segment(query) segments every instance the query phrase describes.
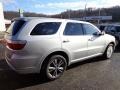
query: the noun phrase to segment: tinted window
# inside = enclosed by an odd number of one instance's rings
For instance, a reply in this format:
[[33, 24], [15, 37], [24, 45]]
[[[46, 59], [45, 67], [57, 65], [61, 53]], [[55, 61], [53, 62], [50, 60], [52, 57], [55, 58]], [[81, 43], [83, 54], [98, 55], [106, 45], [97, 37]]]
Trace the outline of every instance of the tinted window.
[[64, 35], [83, 35], [82, 27], [80, 23], [67, 23], [64, 33]]
[[116, 29], [117, 32], [120, 32], [120, 26], [117, 26]]
[[97, 32], [99, 32], [98, 29], [89, 24], [83, 24], [83, 27], [86, 33], [86, 35], [92, 35]]
[[105, 26], [100, 26], [99, 28], [102, 32], [104, 30]]
[[107, 28], [106, 26], [106, 31], [110, 31], [112, 27], [113, 26], [108, 26]]
[[46, 23], [41, 23], [35, 26], [36, 27], [32, 30], [31, 35], [51, 35], [56, 33], [57, 32], [59, 28], [61, 23], [59, 22], [44, 22]]
[[106, 31], [106, 33], [116, 32], [116, 27], [112, 26], [108, 26], [105, 31]]
[[21, 20], [16, 20], [18, 21], [14, 21], [10, 26], [7, 31], [9, 34], [14, 35], [20, 30], [23, 25], [24, 25], [25, 21]]
[[110, 31], [116, 31], [116, 27], [112, 26], [114, 27], [111, 27]]

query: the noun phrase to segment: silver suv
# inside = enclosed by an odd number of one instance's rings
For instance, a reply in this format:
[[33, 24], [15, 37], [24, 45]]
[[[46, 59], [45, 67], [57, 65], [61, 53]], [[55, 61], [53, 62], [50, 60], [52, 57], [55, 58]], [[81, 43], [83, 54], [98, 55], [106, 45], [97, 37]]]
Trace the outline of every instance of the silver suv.
[[110, 58], [114, 50], [115, 44], [115, 38], [112, 36], [101, 32], [98, 28], [91, 24], [87, 22], [71, 20], [62, 19], [42, 18], [28, 18], [24, 17], [26, 18], [19, 18], [14, 20], [14, 21], [8, 29], [6, 35], [5, 34], [6, 46], [6, 50], [5, 57], [8, 64], [12, 69], [20, 73], [41, 73], [49, 79], [52, 80], [59, 78], [63, 73], [66, 69], [66, 67], [74, 63], [79, 62], [79, 61], [98, 56], [103, 56], [106, 58]]

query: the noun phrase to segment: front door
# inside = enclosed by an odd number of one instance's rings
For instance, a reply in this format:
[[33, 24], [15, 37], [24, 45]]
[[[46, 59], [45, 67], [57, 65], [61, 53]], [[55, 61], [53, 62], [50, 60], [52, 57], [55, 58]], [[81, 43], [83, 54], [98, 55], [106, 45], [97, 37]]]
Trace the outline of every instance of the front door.
[[100, 31], [98, 30], [99, 29], [94, 26], [90, 24], [83, 24], [83, 27], [85, 31], [86, 36], [88, 40], [88, 56], [100, 54], [102, 54], [104, 50], [105, 42], [104, 35], [93, 35], [96, 33], [100, 33]]

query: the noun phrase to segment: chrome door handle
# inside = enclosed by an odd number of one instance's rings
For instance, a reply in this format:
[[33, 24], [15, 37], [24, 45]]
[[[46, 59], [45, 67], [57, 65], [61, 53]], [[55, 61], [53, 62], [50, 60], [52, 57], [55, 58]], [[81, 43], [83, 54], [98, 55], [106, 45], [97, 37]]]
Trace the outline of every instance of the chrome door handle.
[[88, 39], [88, 41], [93, 41], [92, 37], [91, 39]]
[[69, 40], [63, 40], [63, 43], [70, 42]]

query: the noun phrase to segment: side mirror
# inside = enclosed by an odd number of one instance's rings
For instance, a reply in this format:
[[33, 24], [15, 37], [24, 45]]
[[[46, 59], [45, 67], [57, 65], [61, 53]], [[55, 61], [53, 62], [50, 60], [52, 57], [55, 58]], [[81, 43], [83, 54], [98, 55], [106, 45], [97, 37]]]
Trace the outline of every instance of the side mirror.
[[98, 36], [105, 35], [101, 32], [97, 32], [93, 33], [94, 36]]
[[93, 33], [93, 35], [98, 36], [104, 35], [105, 33], [105, 31], [100, 31], [102, 32], [97, 32]]
[[101, 34], [104, 35], [105, 35], [105, 31], [102, 31]]

